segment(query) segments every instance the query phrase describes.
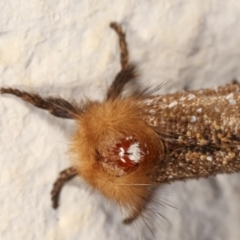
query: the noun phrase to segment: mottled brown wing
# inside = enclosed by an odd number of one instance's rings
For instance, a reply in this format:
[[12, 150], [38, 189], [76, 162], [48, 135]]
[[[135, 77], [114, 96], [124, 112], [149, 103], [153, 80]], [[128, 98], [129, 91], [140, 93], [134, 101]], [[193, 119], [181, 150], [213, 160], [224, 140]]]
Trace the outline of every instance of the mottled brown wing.
[[145, 121], [154, 128], [164, 143], [165, 147], [165, 152], [159, 160], [159, 164], [153, 172], [152, 177], [153, 181], [158, 182], [169, 182], [194, 178], [206, 177], [222, 173], [240, 172], [240, 93], [239, 95], [240, 84], [230, 84], [215, 90], [204, 89], [197, 91], [191, 91], [155, 97], [143, 100], [144, 108], [146, 113]]

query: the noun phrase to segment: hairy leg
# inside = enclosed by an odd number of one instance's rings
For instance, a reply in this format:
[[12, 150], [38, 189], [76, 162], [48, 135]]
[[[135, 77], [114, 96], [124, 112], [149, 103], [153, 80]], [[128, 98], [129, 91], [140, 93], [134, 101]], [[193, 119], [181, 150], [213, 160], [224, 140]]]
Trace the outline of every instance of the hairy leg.
[[232, 82], [232, 84], [238, 84], [239, 83], [237, 79], [233, 79]]
[[61, 190], [65, 183], [69, 181], [74, 178], [77, 174], [76, 168], [70, 167], [60, 172], [59, 176], [55, 182], [53, 186], [53, 188], [51, 192], [52, 207], [55, 209], [58, 207], [59, 203], [59, 198]]
[[120, 96], [126, 83], [127, 83], [131, 80], [135, 78], [136, 75], [135, 72], [134, 66], [128, 66], [127, 69], [122, 70], [118, 73], [110, 87], [107, 94], [107, 99], [115, 99]]
[[119, 39], [119, 43], [121, 56], [120, 58], [121, 66], [122, 69], [126, 69], [128, 65], [128, 61], [129, 57], [127, 45], [126, 41], [125, 34], [122, 30], [121, 26], [114, 22], [110, 24], [110, 27], [115, 30], [115, 31], [118, 35]]
[[129, 65], [129, 57], [127, 45], [124, 32], [122, 30], [121, 26], [116, 23], [111, 23], [110, 26], [113, 30], [114, 29], [117, 34], [119, 38], [120, 53], [121, 53], [120, 57], [121, 67], [121, 71], [118, 73], [109, 89], [107, 95], [107, 99], [114, 99], [120, 96], [126, 83], [128, 83], [128, 82], [136, 77], [135, 68], [133, 65]]
[[127, 225], [133, 223], [140, 215], [141, 217], [142, 211], [141, 209], [138, 213], [134, 213], [132, 216], [128, 217], [123, 220], [123, 223]]
[[51, 97], [43, 98], [37, 94], [34, 94], [18, 90], [19, 89], [5, 88], [1, 88], [0, 91], [3, 94], [11, 94], [16, 96], [30, 103], [36, 107], [42, 109], [47, 110], [53, 115], [57, 117], [64, 118], [68, 118], [73, 119], [75, 115], [81, 112], [81, 110], [77, 108], [77, 107], [65, 100], [61, 98], [55, 98]]

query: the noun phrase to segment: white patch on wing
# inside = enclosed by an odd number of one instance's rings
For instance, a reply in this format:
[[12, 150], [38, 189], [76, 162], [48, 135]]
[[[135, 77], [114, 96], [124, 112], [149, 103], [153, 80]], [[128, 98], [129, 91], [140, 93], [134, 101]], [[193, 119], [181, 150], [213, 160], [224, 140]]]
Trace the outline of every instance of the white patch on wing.
[[190, 122], [196, 122], [196, 116], [191, 116]]
[[230, 105], [235, 105], [236, 103], [236, 99], [235, 101], [233, 93], [230, 93], [230, 94], [226, 96], [226, 99], [229, 101]]
[[178, 104], [178, 103], [179, 102], [175, 101], [173, 102], [168, 105], [168, 108], [172, 108]]
[[141, 151], [139, 145], [139, 143], [135, 143], [133, 144], [128, 148], [127, 152], [129, 155], [129, 159], [135, 162], [139, 162], [141, 158]]
[[189, 95], [188, 93], [188, 100], [191, 100], [196, 98], [196, 96], [195, 95], [190, 93]]

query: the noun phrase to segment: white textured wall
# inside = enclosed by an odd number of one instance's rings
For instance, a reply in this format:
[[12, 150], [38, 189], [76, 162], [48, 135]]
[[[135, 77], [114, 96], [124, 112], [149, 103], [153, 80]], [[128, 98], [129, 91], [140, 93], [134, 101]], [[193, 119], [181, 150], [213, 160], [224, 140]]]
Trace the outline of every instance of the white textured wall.
[[[177, 91], [185, 87], [192, 88], [211, 87], [230, 82], [234, 78], [240, 79], [240, 0], [130, 0], [16, 0], [0, 0], [0, 86], [9, 86], [36, 92], [46, 95], [60, 95], [69, 99], [73, 98], [80, 100], [85, 96], [100, 100], [119, 69], [118, 41], [116, 35], [108, 26], [111, 21], [122, 22], [126, 32], [132, 60], [138, 65], [142, 85], [150, 84], [155, 86], [164, 81], [169, 82], [161, 92]], [[62, 193], [60, 209], [55, 212], [51, 207], [49, 193], [59, 171], [68, 165], [67, 149], [69, 136], [74, 129], [74, 124], [69, 120], [58, 119], [13, 97], [0, 95], [0, 239], [9, 240], [23, 239], [70, 240], [88, 239], [92, 240], [107, 239], [153, 239], [145, 224], [126, 226], [121, 224], [122, 214], [101, 197], [95, 194], [91, 194], [81, 180], [75, 180], [66, 185]], [[240, 240], [240, 174], [230, 176], [221, 176], [207, 180], [176, 183], [159, 191], [159, 199], [168, 198], [177, 208], [158, 209], [170, 220], [171, 225], [164, 221], [157, 222], [157, 218], [153, 217], [153, 231], [157, 239], [166, 240]]]

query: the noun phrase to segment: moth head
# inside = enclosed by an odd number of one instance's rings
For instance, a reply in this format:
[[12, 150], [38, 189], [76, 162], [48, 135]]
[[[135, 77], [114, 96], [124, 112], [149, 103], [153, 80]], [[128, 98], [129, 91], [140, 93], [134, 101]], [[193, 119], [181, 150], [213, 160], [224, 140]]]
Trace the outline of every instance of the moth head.
[[96, 160], [100, 163], [103, 168], [111, 174], [115, 175], [118, 177], [128, 174], [138, 168], [142, 162], [147, 160], [150, 154], [147, 143], [140, 143], [138, 139], [132, 134], [123, 137], [122, 138], [116, 139], [111, 143], [104, 148], [100, 149], [100, 151], [96, 149], [97, 153]]
[[159, 159], [159, 154], [161, 154], [161, 143], [157, 135], [152, 128], [143, 121], [142, 111], [137, 102], [122, 99], [115, 101], [108, 101], [104, 103], [90, 103], [86, 108], [85, 112], [77, 119], [78, 127], [77, 131], [73, 138], [71, 150], [70, 152], [74, 154], [73, 163], [79, 174], [88, 184], [99, 191], [108, 198], [127, 208], [139, 208], [144, 205], [145, 200], [148, 196], [148, 190], [150, 182], [148, 174], [156, 164]]

